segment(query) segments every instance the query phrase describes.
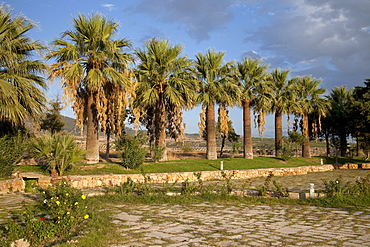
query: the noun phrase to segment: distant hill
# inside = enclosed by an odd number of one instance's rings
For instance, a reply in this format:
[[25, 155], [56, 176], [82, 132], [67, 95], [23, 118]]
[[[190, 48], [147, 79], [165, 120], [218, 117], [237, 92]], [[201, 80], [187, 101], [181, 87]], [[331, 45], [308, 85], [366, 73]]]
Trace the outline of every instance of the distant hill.
[[63, 130], [67, 131], [68, 133], [75, 134], [79, 134], [80, 132], [80, 131], [77, 127], [75, 121], [75, 119], [65, 116], [62, 116], [62, 120], [65, 124], [65, 127], [64, 125]]

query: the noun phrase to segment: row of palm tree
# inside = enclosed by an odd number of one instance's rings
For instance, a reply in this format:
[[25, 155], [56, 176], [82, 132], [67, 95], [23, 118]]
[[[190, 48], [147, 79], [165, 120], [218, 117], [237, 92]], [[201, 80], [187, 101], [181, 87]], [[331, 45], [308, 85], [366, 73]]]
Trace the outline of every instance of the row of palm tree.
[[[200, 104], [205, 108], [205, 125], [207, 136], [207, 159], [217, 159], [215, 111], [216, 104], [225, 108], [239, 105], [243, 107], [244, 158], [253, 159], [251, 127], [251, 109], [256, 113], [259, 127], [263, 131], [265, 113], [275, 113], [275, 129], [276, 155], [280, 156], [283, 143], [282, 124], [282, 114], [301, 116], [303, 121], [302, 132], [306, 140], [303, 149], [303, 157], [310, 157], [309, 146], [309, 115], [323, 116], [328, 106], [327, 102], [322, 96], [325, 90], [319, 87], [320, 81], [310, 76], [296, 77], [289, 79], [289, 70], [273, 69], [270, 73], [261, 60], [246, 57], [242, 62], [224, 62], [225, 53], [212, 50], [202, 53], [197, 53], [194, 61], [182, 55], [183, 47], [179, 45], [172, 45], [166, 40], [152, 39], [145, 42], [144, 48], [133, 49], [133, 54], [130, 53], [131, 43], [126, 39], [113, 39], [119, 25], [100, 14], [86, 16], [80, 14], [73, 21], [73, 30], [62, 33], [61, 37], [52, 41], [46, 59], [53, 60], [49, 70], [49, 79], [61, 78], [65, 94], [70, 98], [80, 126], [87, 125], [86, 154], [87, 163], [99, 162], [99, 129], [104, 129], [109, 136], [112, 131], [119, 136], [121, 128], [113, 126], [124, 124], [126, 109], [132, 108], [136, 122], [142, 123], [147, 129], [154, 147], [161, 149], [166, 147], [166, 136], [178, 138], [183, 135], [185, 127], [182, 120], [182, 111], [190, 109]], [[6, 120], [16, 124], [24, 120], [26, 110], [30, 116], [37, 117], [41, 113], [45, 100], [41, 89], [32, 85], [34, 84], [44, 87], [44, 79], [36, 74], [45, 71], [46, 66], [42, 61], [31, 60], [30, 52], [45, 49], [37, 42], [33, 42], [24, 34], [34, 26], [22, 16], [11, 18], [11, 12], [5, 7], [1, 7], [1, 31], [0, 60], [2, 67], [0, 86], [1, 92], [10, 92], [0, 94], [0, 120]], [[15, 102], [17, 96], [20, 108], [15, 104], [11, 107], [3, 102]], [[162, 156], [166, 159], [166, 153]]]

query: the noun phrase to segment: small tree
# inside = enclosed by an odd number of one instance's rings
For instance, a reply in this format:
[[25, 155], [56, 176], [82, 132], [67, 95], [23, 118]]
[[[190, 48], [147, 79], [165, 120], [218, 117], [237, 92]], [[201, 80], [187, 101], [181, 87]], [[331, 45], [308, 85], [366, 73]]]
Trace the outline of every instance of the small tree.
[[297, 131], [288, 131], [288, 139], [291, 143], [295, 145], [296, 158], [297, 156], [298, 158], [298, 147], [304, 145], [305, 140], [303, 135], [298, 133]]
[[[240, 135], [236, 134], [235, 130], [232, 125], [232, 121], [228, 120], [230, 121], [227, 122], [226, 131], [225, 128], [221, 128], [221, 124], [220, 120], [217, 124], [217, 130], [221, 139], [221, 147], [220, 154], [222, 157], [223, 153], [223, 150], [225, 146], [225, 141], [228, 140], [234, 147], [235, 145], [240, 143], [239, 142]], [[240, 144], [239, 147], [240, 149]]]
[[63, 108], [60, 101], [58, 99], [50, 102], [50, 104], [51, 108], [48, 108], [48, 110], [45, 115], [45, 117], [41, 121], [40, 127], [41, 129], [49, 131], [54, 134], [54, 133], [59, 132], [61, 131], [65, 124], [62, 119], [60, 112]]
[[281, 158], [283, 161], [287, 161], [293, 157], [294, 156], [293, 147], [293, 142], [289, 139], [284, 138], [286, 139], [283, 142], [281, 152]]
[[122, 135], [116, 142], [116, 150], [121, 151], [120, 155], [121, 159], [121, 165], [129, 169], [135, 169], [142, 165], [144, 163], [147, 150], [146, 149], [143, 145], [147, 140], [146, 136], [144, 132], [138, 132], [138, 136], [133, 136], [126, 134]]

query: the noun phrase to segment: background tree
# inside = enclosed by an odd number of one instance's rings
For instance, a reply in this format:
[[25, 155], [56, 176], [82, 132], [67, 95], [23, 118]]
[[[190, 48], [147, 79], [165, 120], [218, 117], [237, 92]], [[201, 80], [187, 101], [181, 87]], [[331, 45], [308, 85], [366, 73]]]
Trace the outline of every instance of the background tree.
[[[262, 60], [247, 57], [242, 60], [244, 61], [237, 63], [237, 68], [239, 75], [239, 79], [241, 91], [241, 105], [243, 109], [243, 144], [244, 158], [249, 159], [253, 159], [252, 133], [251, 120], [251, 107], [254, 106], [258, 109], [261, 109], [260, 105], [267, 105], [260, 102], [268, 102], [270, 99], [270, 97], [265, 97], [269, 91], [269, 87], [266, 86], [265, 80], [267, 79], [267, 75], [266, 71], [267, 67], [266, 65], [261, 65]], [[261, 104], [257, 104], [258, 101]]]
[[218, 121], [217, 126], [218, 135], [219, 135], [221, 139], [221, 143], [220, 156], [224, 155], [223, 154], [223, 148], [224, 150], [226, 140], [228, 140], [231, 144], [232, 145], [235, 143], [239, 143], [239, 141], [240, 135], [238, 135], [232, 125], [232, 121], [229, 120], [228, 123], [228, 130], [227, 132], [223, 131], [220, 130], [220, 125]]
[[367, 160], [369, 156], [370, 150], [370, 79], [365, 79], [365, 86], [361, 87], [355, 87], [353, 93], [353, 100], [349, 103], [350, 121], [350, 128], [351, 136], [357, 139], [358, 153], [359, 154], [361, 148], [365, 153], [365, 160]]
[[60, 112], [63, 108], [60, 101], [58, 99], [56, 100], [52, 100], [50, 103], [50, 107], [46, 113], [44, 118], [41, 121], [40, 127], [41, 129], [50, 131], [52, 133], [60, 132], [65, 125], [65, 124], [62, 119]]
[[283, 113], [288, 114], [292, 112], [293, 92], [292, 88], [293, 88], [294, 81], [290, 80], [288, 81], [289, 70], [282, 71], [278, 68], [273, 70], [270, 74], [270, 84], [272, 92], [271, 101], [271, 110], [275, 115], [275, 153], [276, 157], [281, 157], [281, 151], [283, 143], [282, 119]]
[[[203, 128], [205, 128], [207, 133], [207, 159], [213, 160], [217, 159], [216, 134], [215, 109], [215, 104], [223, 104], [223, 107], [234, 105], [239, 101], [240, 91], [237, 84], [236, 74], [231, 62], [224, 64], [223, 60], [225, 53], [209, 50], [204, 54], [200, 53], [196, 54], [196, 63], [195, 67], [198, 72], [198, 78], [201, 83], [201, 88], [199, 92], [196, 96], [198, 102], [202, 104], [201, 122], [200, 127], [200, 132], [203, 132]], [[224, 118], [227, 127], [228, 118]]]
[[353, 90], [347, 90], [346, 86], [342, 86], [340, 87], [336, 87], [332, 89], [332, 91], [328, 97], [329, 102], [331, 106], [329, 111], [326, 117], [327, 122], [330, 126], [330, 136], [335, 137], [339, 139], [340, 147], [340, 156], [346, 156], [347, 148], [347, 139], [349, 136], [349, 123], [350, 119], [349, 110], [349, 104], [351, 103]]
[[104, 125], [106, 122], [101, 120], [107, 115], [107, 105], [105, 101], [107, 94], [114, 93], [109, 90], [110, 85], [115, 85], [117, 90], [124, 90], [125, 85], [130, 84], [130, 78], [128, 72], [128, 64], [131, 60], [131, 56], [122, 50], [131, 44], [127, 39], [112, 39], [117, 31], [118, 24], [111, 20], [109, 20], [101, 14], [94, 14], [87, 16], [79, 14], [78, 17], [73, 19], [73, 30], [64, 32], [60, 39], [56, 39], [52, 41], [52, 49], [47, 56], [48, 59], [55, 58], [56, 62], [52, 64], [50, 78], [61, 77], [65, 94], [73, 103], [73, 109], [76, 115], [77, 123], [81, 129], [85, 123], [87, 128], [86, 147], [88, 151], [86, 154], [86, 159], [88, 163], [95, 163], [99, 161], [99, 122]]
[[305, 139], [303, 135], [299, 134], [297, 131], [293, 130], [290, 131], [288, 131], [288, 139], [295, 147], [295, 154], [297, 158], [298, 156], [298, 150], [299, 146], [305, 145], [304, 144]]
[[[291, 80], [295, 82], [294, 85], [294, 91], [296, 92], [295, 103], [295, 114], [302, 116], [302, 125], [301, 130], [305, 140], [304, 144], [302, 148], [302, 156], [307, 158], [311, 158], [310, 150], [310, 125], [309, 118], [310, 114], [316, 117], [317, 121], [320, 121], [321, 117], [326, 115], [327, 110], [329, 106], [327, 100], [322, 97], [326, 90], [320, 87], [321, 80], [317, 80], [310, 76], [304, 76], [302, 77], [296, 77]], [[317, 132], [320, 125], [320, 123], [315, 122], [311, 122], [311, 126], [315, 129], [311, 132]]]
[[185, 127], [183, 123], [182, 114], [182, 110], [191, 108], [194, 104], [194, 96], [197, 86], [193, 76], [192, 61], [185, 56], [181, 55], [183, 48], [181, 45], [170, 45], [168, 41], [164, 40], [151, 39], [145, 42], [145, 49], [135, 49], [135, 54], [139, 61], [136, 72], [138, 83], [136, 90], [136, 97], [134, 103], [134, 107], [139, 114], [142, 122], [148, 130], [151, 143], [154, 142], [154, 150], [163, 151], [163, 156], [161, 160], [167, 160], [166, 145], [166, 129], [169, 135], [177, 141], [183, 136]]
[[0, 5], [0, 127], [2, 134], [10, 133], [15, 126], [23, 126], [27, 117], [35, 122], [38, 122], [43, 111], [45, 102], [45, 98], [43, 90], [46, 86], [44, 79], [41, 75], [46, 71], [46, 65], [41, 61], [35, 59], [37, 53], [46, 48], [39, 42], [33, 40], [27, 36], [35, 25], [22, 15], [12, 17], [11, 12], [8, 7], [4, 5]]

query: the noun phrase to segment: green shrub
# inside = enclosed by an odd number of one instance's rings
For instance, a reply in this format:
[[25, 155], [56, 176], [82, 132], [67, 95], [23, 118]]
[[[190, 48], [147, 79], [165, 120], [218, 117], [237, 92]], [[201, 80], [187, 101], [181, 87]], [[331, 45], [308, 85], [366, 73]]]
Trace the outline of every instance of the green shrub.
[[341, 179], [337, 179], [333, 181], [323, 181], [325, 187], [324, 192], [326, 193], [327, 197], [341, 197], [345, 195], [352, 195], [369, 196], [370, 194], [370, 176], [366, 176], [368, 177], [363, 177], [359, 178], [354, 182], [350, 182], [344, 183]]
[[287, 140], [288, 141], [285, 141], [282, 147], [282, 151], [281, 158], [283, 161], [287, 161], [291, 159], [294, 155], [293, 143], [291, 141]]
[[36, 138], [31, 141], [31, 156], [35, 158], [40, 162], [45, 165], [47, 170], [51, 171], [56, 170], [59, 175], [63, 175], [64, 171], [70, 169], [74, 163], [82, 160], [84, 152], [76, 143], [74, 137], [67, 134], [59, 133], [49, 134]]
[[5, 242], [10, 243], [18, 239], [25, 239], [32, 246], [50, 246], [56, 243], [63, 242], [82, 229], [84, 222], [89, 218], [86, 196], [80, 191], [71, 187], [67, 182], [61, 182], [44, 189], [38, 188], [40, 199], [36, 205], [32, 206], [24, 206], [20, 215], [14, 216], [15, 220], [11, 220], [6, 226], [2, 238]]
[[184, 142], [182, 146], [182, 150], [184, 153], [188, 153], [193, 152], [193, 149], [190, 143]]
[[152, 160], [157, 163], [158, 162], [163, 158], [166, 147], [156, 146], [155, 145], [152, 149]]
[[129, 169], [135, 169], [139, 167], [144, 163], [147, 150], [143, 146], [143, 145], [146, 141], [146, 137], [142, 134], [136, 135], [138, 136], [133, 136], [125, 134], [126, 135], [122, 135], [120, 139], [116, 141], [116, 148], [118, 151], [122, 151], [120, 154], [122, 167], [123, 166]]
[[17, 134], [19, 135], [11, 136], [5, 136], [0, 138], [0, 177], [10, 177], [12, 174], [14, 170], [16, 163], [18, 163], [22, 158], [24, 154], [26, 147], [27, 140], [27, 136], [22, 134]]
[[235, 156], [236, 155], [239, 153], [239, 148], [240, 150], [241, 144], [238, 142], [232, 142], [232, 150], [229, 155], [230, 155], [230, 160], [234, 160], [233, 159]]

